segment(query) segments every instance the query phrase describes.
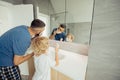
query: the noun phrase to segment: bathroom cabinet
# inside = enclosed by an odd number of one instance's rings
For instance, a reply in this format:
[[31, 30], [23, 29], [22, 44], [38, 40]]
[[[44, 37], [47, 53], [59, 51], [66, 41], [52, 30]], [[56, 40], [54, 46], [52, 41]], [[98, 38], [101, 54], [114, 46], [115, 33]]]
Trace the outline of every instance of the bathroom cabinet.
[[52, 68], [51, 69], [51, 80], [73, 80], [71, 78], [56, 70]]

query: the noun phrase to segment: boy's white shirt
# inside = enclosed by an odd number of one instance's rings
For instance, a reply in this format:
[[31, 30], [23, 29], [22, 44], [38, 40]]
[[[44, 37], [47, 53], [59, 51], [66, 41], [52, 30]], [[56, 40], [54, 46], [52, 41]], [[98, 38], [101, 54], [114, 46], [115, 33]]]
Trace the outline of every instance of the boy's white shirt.
[[31, 47], [31, 46], [27, 49], [26, 54], [31, 54], [33, 51]]
[[[35, 72], [34, 75], [32, 79], [33, 80], [51, 80], [51, 77], [50, 72], [51, 66], [55, 66], [55, 59], [52, 58], [54, 57], [50, 57], [51, 55], [51, 49], [50, 47], [47, 54], [42, 54], [39, 56], [34, 56]], [[53, 54], [53, 49], [52, 52]]]

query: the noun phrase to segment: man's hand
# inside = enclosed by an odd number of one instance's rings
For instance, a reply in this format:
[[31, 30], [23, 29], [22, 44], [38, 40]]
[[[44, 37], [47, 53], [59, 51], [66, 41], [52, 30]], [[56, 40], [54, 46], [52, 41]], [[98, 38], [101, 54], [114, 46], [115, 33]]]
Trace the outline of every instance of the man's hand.
[[22, 63], [31, 58], [34, 54], [33, 51], [32, 53], [25, 56], [14, 55], [14, 65], [18, 65]]

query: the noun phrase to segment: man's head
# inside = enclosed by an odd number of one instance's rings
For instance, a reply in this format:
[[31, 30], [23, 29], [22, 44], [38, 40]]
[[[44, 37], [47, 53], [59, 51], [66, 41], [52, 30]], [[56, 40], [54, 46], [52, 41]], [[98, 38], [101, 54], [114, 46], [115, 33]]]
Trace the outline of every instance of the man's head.
[[62, 32], [64, 32], [64, 31], [66, 27], [67, 26], [63, 24], [59, 24], [61, 25], [57, 28]]
[[32, 35], [36, 35], [42, 33], [45, 29], [45, 23], [42, 21], [38, 19], [34, 19], [31, 23], [30, 30], [32, 34]]

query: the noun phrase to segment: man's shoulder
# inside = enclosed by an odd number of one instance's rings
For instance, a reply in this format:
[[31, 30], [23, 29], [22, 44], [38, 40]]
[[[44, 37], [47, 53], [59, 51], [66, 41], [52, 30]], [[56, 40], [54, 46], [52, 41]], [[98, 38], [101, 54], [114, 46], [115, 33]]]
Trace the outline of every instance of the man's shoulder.
[[25, 25], [21, 25], [17, 26], [13, 29], [21, 28], [22, 29], [26, 29], [28, 27]]
[[27, 26], [23, 25], [19, 25], [21, 26], [17, 26], [11, 29], [10, 32], [12, 31], [13, 32], [17, 32], [27, 30]]
[[66, 33], [64, 32], [62, 32], [62, 35], [66, 35]]
[[27, 26], [23, 25], [21, 25], [16, 27], [15, 27], [12, 32], [13, 35], [14, 33], [14, 37], [21, 38], [28, 38], [30, 36], [28, 30], [27, 31]]

